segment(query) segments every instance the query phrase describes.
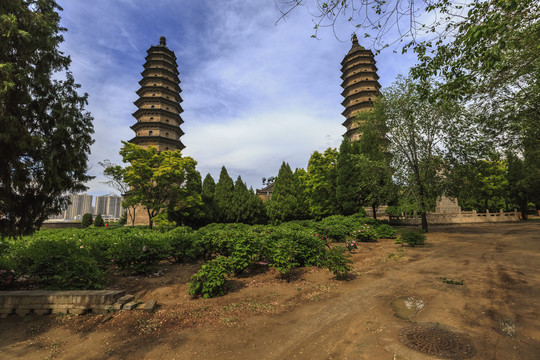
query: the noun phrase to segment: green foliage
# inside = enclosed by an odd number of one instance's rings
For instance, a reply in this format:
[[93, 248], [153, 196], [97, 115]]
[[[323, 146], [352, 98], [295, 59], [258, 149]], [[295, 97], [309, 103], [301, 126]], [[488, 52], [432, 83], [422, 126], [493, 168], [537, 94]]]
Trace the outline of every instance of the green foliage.
[[216, 205], [214, 201], [216, 184], [215, 184], [214, 180], [210, 174], [207, 174], [203, 181], [202, 186], [202, 195], [204, 219], [205, 225], [216, 221], [217, 219]]
[[267, 205], [267, 211], [270, 221], [274, 223], [278, 223], [287, 221], [304, 219], [308, 217], [306, 200], [301, 180], [299, 174], [294, 174], [288, 164], [283, 162], [281, 166], [277, 177], [274, 182], [274, 188], [272, 198]]
[[171, 247], [171, 255], [176, 262], [180, 262], [188, 260], [193, 260], [197, 258], [201, 255], [200, 250], [196, 246], [194, 233], [191, 228], [186, 226], [181, 226], [169, 231], [167, 234]]
[[304, 181], [311, 218], [312, 217], [319, 219], [336, 213], [337, 204], [336, 203], [336, 168], [338, 153], [336, 149], [329, 148], [322, 154], [316, 151], [312, 154], [309, 160], [307, 170]]
[[86, 190], [84, 183], [91, 179], [87, 174], [87, 165], [93, 133], [92, 116], [84, 109], [87, 104], [87, 95], [80, 96], [76, 91], [79, 87], [69, 70], [70, 58], [59, 50], [64, 29], [60, 27], [59, 6], [52, 0], [36, 1], [3, 1], [0, 7], [0, 116], [0, 148], [2, 152], [0, 159], [0, 236], [17, 236], [31, 233], [40, 227], [43, 221], [51, 215], [59, 213], [67, 200], [66, 194]]
[[192, 276], [189, 286], [189, 293], [193, 296], [202, 296], [203, 298], [207, 298], [224, 295], [227, 289], [227, 276], [229, 276], [231, 272], [230, 260], [227, 257], [219, 256], [214, 259], [204, 264], [198, 272]]
[[351, 236], [359, 241], [364, 242], [373, 242], [377, 240], [377, 234], [373, 225], [363, 224], [360, 228], [356, 229], [350, 234]]
[[360, 189], [360, 178], [361, 176], [355, 156], [359, 153], [358, 143], [351, 143], [347, 137], [344, 137], [339, 150], [339, 154], [337, 158], [336, 179], [336, 198], [339, 213], [343, 215], [350, 215], [359, 211], [362, 207]]
[[16, 261], [18, 273], [33, 277], [41, 284], [50, 289], [101, 289], [106, 283], [106, 273], [94, 258], [90, 256], [81, 241], [74, 236], [66, 236], [65, 233], [55, 237], [40, 237], [24, 238], [15, 244], [12, 250], [12, 257]]
[[458, 280], [449, 279], [445, 277], [441, 277], [441, 281], [444, 283], [454, 285], [464, 285], [464, 279]]
[[215, 204], [216, 216], [214, 220], [218, 222], [230, 223], [235, 221], [233, 210], [233, 198], [234, 184], [232, 179], [229, 175], [224, 165], [221, 170], [220, 175], [218, 182], [215, 187], [215, 191], [214, 198]]
[[300, 265], [296, 260], [295, 256], [296, 252], [295, 253], [296, 248], [294, 242], [288, 237], [281, 237], [275, 244], [272, 255], [272, 259], [270, 265], [274, 267], [281, 273], [282, 277], [285, 277], [286, 275], [291, 269]]
[[172, 211], [185, 215], [189, 215], [191, 210], [202, 205], [200, 190], [201, 179], [199, 173], [196, 169], [196, 161], [190, 157], [183, 157], [180, 151], [158, 151], [152, 147], [145, 149], [134, 144], [123, 142], [124, 145], [120, 152], [124, 162], [129, 164], [123, 171], [123, 179], [130, 187], [130, 191], [125, 195], [130, 205], [138, 203], [146, 208], [149, 220], [149, 227], [152, 228], [154, 218], [168, 208]]
[[134, 230], [127, 232], [116, 238], [114, 243], [109, 247], [109, 255], [113, 262], [120, 269], [134, 272], [140, 274], [148, 273], [156, 268], [160, 261], [168, 257], [171, 252], [171, 245], [167, 238], [167, 233], [160, 233], [153, 231]]
[[425, 234], [414, 231], [403, 231], [396, 240], [395, 243], [406, 245], [412, 247], [423, 245], [425, 245], [426, 241], [426, 236]]
[[391, 226], [387, 224], [381, 224], [375, 228], [375, 231], [379, 239], [393, 239], [397, 237], [397, 231]]
[[94, 226], [97, 227], [104, 227], [104, 225], [105, 225], [102, 217], [101, 214], [98, 213], [94, 221]]
[[329, 239], [336, 242], [343, 242], [345, 239], [351, 232], [356, 222], [356, 218], [348, 217], [341, 215], [334, 215], [325, 218], [318, 222], [315, 226], [317, 233], [319, 237], [324, 240]]
[[330, 249], [326, 251], [325, 256], [326, 257], [325, 264], [328, 269], [335, 275], [336, 279], [340, 280], [344, 280], [348, 278], [353, 268], [351, 265], [353, 263], [351, 259], [351, 254], [346, 252], [345, 248], [342, 246], [335, 246]]
[[324, 251], [325, 243], [311, 230], [305, 228], [297, 224], [285, 223], [274, 229], [270, 236], [275, 242], [275, 244], [279, 244], [283, 240], [286, 244], [282, 246], [287, 249], [288, 243], [292, 244], [292, 251], [294, 254], [294, 263], [298, 263], [294, 266], [307, 266], [318, 265]]
[[93, 217], [91, 213], [87, 213], [83, 215], [81, 224], [85, 229], [93, 224]]

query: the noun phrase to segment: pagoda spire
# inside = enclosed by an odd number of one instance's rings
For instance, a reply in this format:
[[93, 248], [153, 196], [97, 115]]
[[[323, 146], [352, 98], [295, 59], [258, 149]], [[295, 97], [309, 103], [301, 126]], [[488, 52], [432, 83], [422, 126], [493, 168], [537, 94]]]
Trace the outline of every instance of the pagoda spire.
[[342, 67], [341, 69], [343, 81], [341, 85], [344, 90], [341, 94], [344, 98], [342, 105], [346, 108], [342, 113], [346, 119], [342, 124], [347, 129], [345, 135], [352, 141], [356, 141], [360, 140], [362, 133], [361, 131], [362, 123], [356, 119], [356, 115], [362, 112], [373, 110], [373, 102], [379, 94], [380, 85], [378, 79], [376, 63], [372, 51], [366, 49], [359, 44], [356, 34], [353, 34], [351, 48], [341, 63]]
[[183, 121], [180, 115], [183, 111], [180, 103], [182, 102], [180, 84], [178, 68], [174, 52], [167, 48], [165, 37], [161, 35], [159, 45], [150, 47], [147, 51], [142, 79], [139, 83], [141, 87], [137, 92], [139, 99], [133, 103], [139, 108], [133, 115], [137, 122], [130, 128], [135, 132], [135, 136], [130, 142], [143, 147], [155, 147], [158, 151], [173, 150], [181, 150], [185, 147], [180, 140], [184, 132], [179, 128]]

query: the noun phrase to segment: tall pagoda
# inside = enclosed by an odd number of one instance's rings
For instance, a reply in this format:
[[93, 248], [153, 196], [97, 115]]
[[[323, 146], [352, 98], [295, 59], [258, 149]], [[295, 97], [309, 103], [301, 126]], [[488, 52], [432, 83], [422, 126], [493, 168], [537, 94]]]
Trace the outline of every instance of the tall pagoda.
[[183, 111], [180, 103], [182, 102], [180, 84], [178, 67], [175, 54], [166, 45], [166, 39], [162, 35], [159, 45], [150, 47], [147, 51], [146, 61], [144, 65], [144, 71], [140, 74], [144, 77], [139, 83], [141, 87], [137, 92], [139, 99], [134, 102], [138, 110], [132, 114], [137, 121], [131, 128], [135, 132], [135, 136], [130, 142], [146, 148], [152, 146], [159, 151], [172, 150], [181, 150], [185, 147], [179, 139], [184, 134], [180, 127], [183, 121], [180, 115]]
[[353, 35], [351, 48], [341, 63], [342, 77], [343, 81], [341, 85], [343, 89], [342, 95], [344, 99], [342, 103], [345, 109], [342, 113], [346, 118], [342, 125], [346, 127], [347, 130], [345, 134], [351, 141], [357, 141], [362, 137], [361, 129], [362, 123], [356, 119], [356, 114], [366, 111], [371, 111], [373, 108], [373, 102], [379, 94], [380, 85], [378, 79], [376, 63], [372, 51], [366, 49], [359, 44], [356, 35]]

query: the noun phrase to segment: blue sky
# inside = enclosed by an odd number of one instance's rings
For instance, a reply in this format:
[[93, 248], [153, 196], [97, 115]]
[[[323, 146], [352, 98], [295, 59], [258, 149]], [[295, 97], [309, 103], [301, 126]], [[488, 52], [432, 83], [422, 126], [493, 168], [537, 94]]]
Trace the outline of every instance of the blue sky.
[[[120, 149], [122, 140], [130, 140], [134, 135], [130, 127], [135, 121], [132, 116], [146, 51], [152, 45], [157, 45], [161, 35], [167, 37], [167, 46], [176, 53], [180, 74], [184, 112], [182, 129], [185, 133], [181, 139], [186, 147], [182, 154], [195, 158], [203, 179], [209, 172], [217, 182], [222, 164], [226, 166], [230, 176], [235, 180], [239, 174], [250, 187], [261, 188], [261, 178], [276, 175], [282, 162], [287, 161], [292, 168], [305, 167], [312, 152], [339, 146], [344, 131], [341, 101], [340, 62], [351, 47], [350, 34], [354, 29], [343, 26], [337, 31], [338, 39], [330, 29], [319, 32], [320, 39], [313, 39], [313, 21], [306, 7], [297, 9], [287, 21], [275, 24], [280, 15], [274, 0], [230, 0], [224, 1], [190, 0], [60, 0], [62, 24], [67, 29], [61, 49], [73, 59], [70, 68], [83, 91], [89, 94], [88, 109], [94, 117], [95, 140], [90, 157], [90, 174], [97, 178], [87, 184], [89, 194], [100, 195], [115, 192], [103, 183], [102, 169], [97, 163], [106, 159], [121, 165]], [[389, 86], [398, 74], [406, 74], [414, 62], [414, 55], [393, 54], [390, 49], [376, 56], [381, 86]]]

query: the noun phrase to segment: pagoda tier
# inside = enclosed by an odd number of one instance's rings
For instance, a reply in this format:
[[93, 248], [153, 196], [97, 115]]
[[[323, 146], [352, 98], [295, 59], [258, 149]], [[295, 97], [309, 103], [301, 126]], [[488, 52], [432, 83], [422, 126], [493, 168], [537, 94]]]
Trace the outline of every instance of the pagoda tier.
[[352, 47], [341, 63], [342, 78], [343, 80], [341, 86], [344, 90], [341, 94], [344, 98], [342, 105], [346, 108], [342, 113], [346, 119], [342, 124], [347, 129], [345, 135], [352, 141], [357, 141], [362, 137], [361, 129], [362, 123], [356, 119], [357, 114], [366, 111], [373, 111], [373, 102], [380, 94], [380, 85], [378, 81], [377, 69], [373, 53], [359, 45], [357, 38], [353, 35]]
[[141, 87], [137, 91], [139, 97], [134, 103], [139, 109], [132, 114], [137, 121], [131, 128], [135, 133], [135, 137], [129, 141], [143, 147], [155, 147], [158, 151], [173, 150], [181, 150], [185, 147], [179, 139], [184, 134], [180, 127], [183, 121], [180, 115], [183, 111], [181, 104], [179, 72], [174, 52], [167, 48], [165, 38], [161, 36], [159, 45], [150, 47], [147, 51], [143, 72], [141, 74], [143, 78], [139, 83]]

